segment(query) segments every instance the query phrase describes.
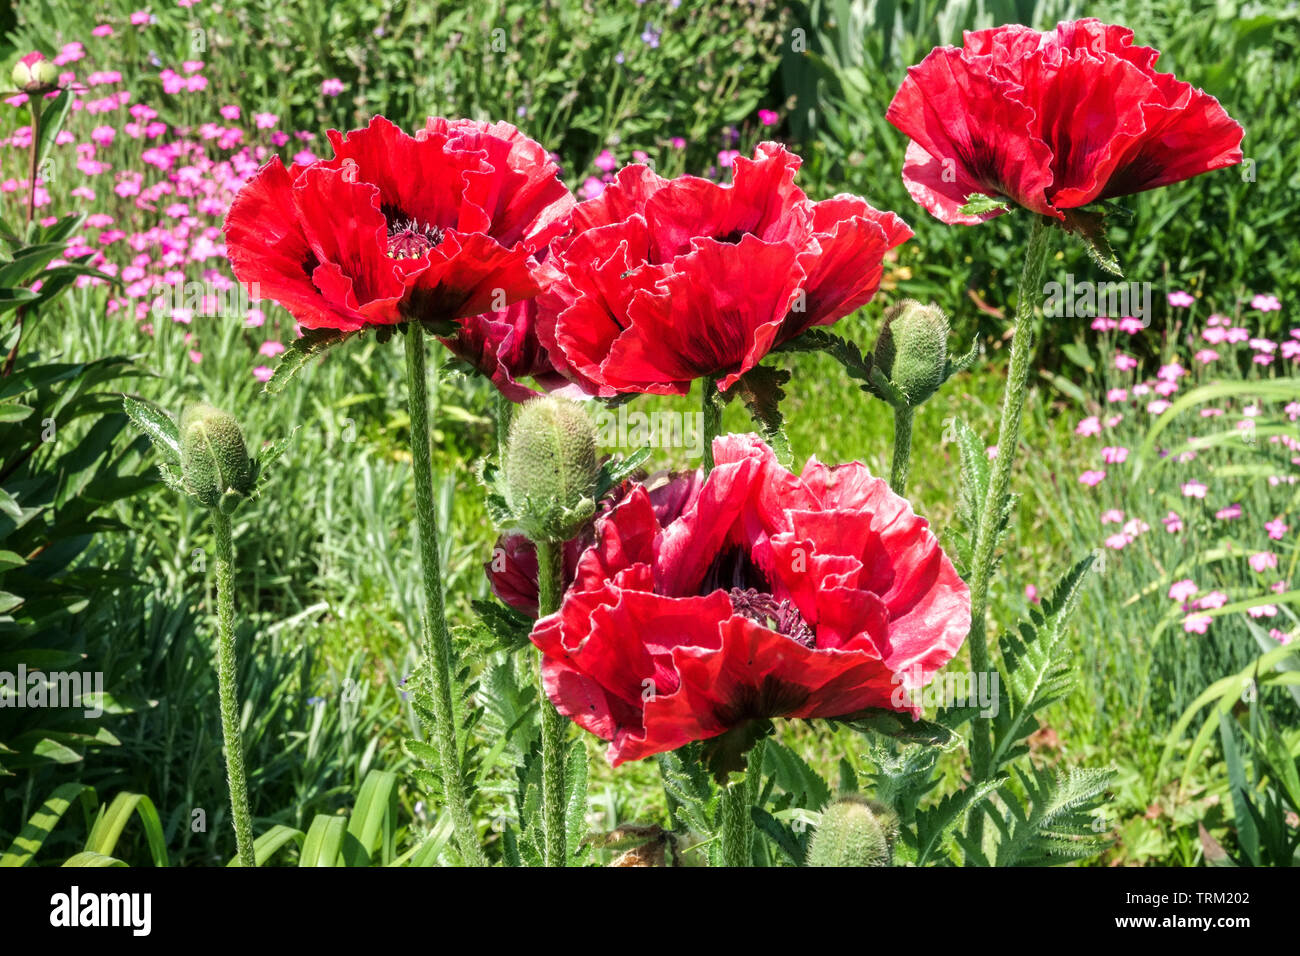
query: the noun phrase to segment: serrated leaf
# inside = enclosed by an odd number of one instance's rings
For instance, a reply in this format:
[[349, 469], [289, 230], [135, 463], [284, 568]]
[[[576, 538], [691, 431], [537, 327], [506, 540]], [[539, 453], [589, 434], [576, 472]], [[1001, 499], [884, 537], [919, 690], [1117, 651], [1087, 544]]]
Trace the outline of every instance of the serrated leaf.
[[163, 411], [150, 403], [127, 396], [123, 396], [123, 407], [128, 417], [136, 427], [148, 437], [154, 446], [170, 465], [179, 465], [180, 461], [179, 433], [175, 421]]
[[995, 770], [1012, 759], [1011, 750], [1036, 729], [1034, 714], [1065, 696], [1073, 684], [1073, 675], [1069, 668], [1069, 648], [1065, 636], [1065, 625], [1078, 601], [1082, 583], [1094, 560], [1094, 555], [1090, 554], [1075, 564], [1062, 578], [1040, 609], [1032, 607], [1030, 621], [1022, 623], [1019, 636], [1008, 632], [1002, 639], [1003, 680], [1005, 693], [993, 724], [994, 748], [992, 766]]
[[842, 724], [850, 729], [863, 734], [881, 734], [904, 742], [940, 746], [950, 743], [954, 736], [949, 729], [935, 722], [924, 720], [914, 720], [910, 714], [901, 713], [884, 708], [867, 708], [841, 718], [836, 718], [834, 722]]
[[948, 794], [933, 807], [917, 811], [915, 818], [916, 850], [916, 866], [926, 865], [942, 846], [944, 841], [963, 821], [970, 808], [976, 806], [998, 788], [1004, 778], [993, 780], [967, 786], [953, 793]]
[[744, 373], [731, 389], [743, 401], [766, 442], [773, 448], [779, 461], [787, 468], [792, 465], [792, 453], [785, 431], [780, 405], [785, 396], [784, 385], [791, 380], [791, 371], [772, 366], [757, 365]]
[[804, 866], [807, 851], [806, 838], [801, 840], [795, 833], [792, 827], [778, 820], [770, 813], [761, 807], [753, 806], [750, 810], [752, 819], [757, 829], [769, 837], [794, 866]]
[[636, 472], [650, 458], [650, 447], [641, 447], [622, 457], [611, 457], [601, 464], [597, 482], [596, 496], [598, 500]]
[[588, 756], [584, 739], [578, 738], [571, 743], [564, 762], [566, 802], [565, 816], [566, 844], [570, 865], [574, 862], [583, 844], [587, 826], [586, 819], [588, 807]]
[[1066, 232], [1075, 237], [1085, 249], [1092, 260], [1101, 269], [1116, 276], [1122, 277], [1123, 273], [1106, 234], [1106, 214], [1104, 210], [1091, 210], [1077, 208], [1065, 210], [1062, 225]]
[[269, 394], [279, 394], [310, 360], [323, 354], [328, 350], [342, 343], [357, 333], [327, 329], [315, 330], [304, 330], [304, 334], [292, 342], [281, 356], [272, 376], [264, 385], [264, 391]]

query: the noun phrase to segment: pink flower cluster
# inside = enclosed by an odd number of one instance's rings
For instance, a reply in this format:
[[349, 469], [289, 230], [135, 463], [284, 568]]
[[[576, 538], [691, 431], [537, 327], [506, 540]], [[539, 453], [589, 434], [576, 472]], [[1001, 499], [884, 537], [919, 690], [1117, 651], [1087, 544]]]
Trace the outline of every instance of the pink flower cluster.
[[[266, 314], [240, 296], [226, 259], [221, 225], [232, 198], [247, 179], [279, 149], [294, 144], [296, 162], [311, 162], [313, 133], [282, 129], [277, 115], [260, 111], [244, 124], [239, 105], [222, 106], [213, 120], [193, 127], [172, 126], [161, 119], [166, 101], [208, 91], [203, 60], [187, 60], [158, 72], [163, 102], [143, 103], [123, 83], [121, 72], [96, 68], [95, 59], [110, 60], [115, 27], [103, 23], [91, 31], [92, 40], [67, 43], [53, 61], [79, 66], [59, 79], [74, 94], [70, 116], [51, 153], [54, 173], [63, 178], [57, 200], [38, 178], [35, 199], [38, 216], [47, 226], [74, 208], [90, 210], [82, 229], [68, 239], [66, 258], [91, 255], [90, 264], [123, 283], [104, 298], [104, 317], [135, 322], [143, 334], [154, 335], [156, 321], [170, 321], [187, 327], [184, 339], [191, 362], [203, 360], [195, 318], [230, 314], [230, 303], [235, 303], [249, 328], [262, 327]], [[0, 141], [0, 204], [25, 205], [29, 186], [26, 174], [32, 128], [22, 125]], [[297, 334], [289, 321], [277, 336], [254, 345], [251, 374], [265, 381], [271, 371], [261, 360], [283, 351], [281, 340]], [[153, 21], [146, 10], [130, 17], [130, 25], [145, 30]], [[342, 94], [342, 82], [333, 78], [322, 83], [323, 96]], [[107, 284], [85, 276], [77, 281], [81, 287]], [[21, 107], [27, 97], [15, 96], [8, 103]]]
[[[1122, 482], [1130, 452], [1119, 426], [1124, 422], [1140, 423], [1142, 409], [1152, 418], [1168, 411], [1181, 388], [1202, 384], [1210, 366], [1235, 351], [1252, 366], [1261, 367], [1300, 360], [1300, 327], [1279, 342], [1217, 313], [1188, 336], [1190, 360], [1168, 359], [1151, 379], [1139, 378], [1141, 348], [1113, 349], [1108, 366], [1124, 378], [1107, 388], [1104, 407], [1108, 414], [1091, 414], [1076, 422], [1074, 435], [1097, 440], [1097, 466], [1085, 469], [1077, 480], [1086, 487], [1096, 488], [1109, 480]], [[1241, 501], [1221, 500], [1226, 488], [1189, 474], [1177, 482], [1185, 514], [1166, 506], [1160, 522], [1168, 535], [1183, 535], [1191, 515], [1200, 523], [1212, 516], [1214, 522], [1241, 522], [1246, 531], [1259, 526], [1259, 541], [1284, 542], [1292, 528], [1282, 515], [1250, 515]], [[1170, 585], [1167, 596], [1180, 605], [1185, 633], [1206, 634], [1217, 611], [1231, 602], [1225, 590], [1202, 590], [1192, 578], [1183, 578]], [[1101, 545], [1114, 552], [1124, 551], [1151, 529], [1146, 522], [1112, 506], [1099, 511]], [[1205, 420], [1228, 416], [1245, 441], [1253, 443], [1257, 420], [1264, 412], [1260, 402], [1251, 402], [1238, 407], [1205, 407], [1197, 410]], [[1241, 555], [1254, 577], [1276, 575], [1281, 559], [1272, 547], [1257, 546]], [[1128, 317], [1120, 319], [1098, 318], [1091, 325], [1095, 331], [1136, 336], [1145, 328], [1138, 320]], [[1236, 600], [1250, 603], [1243, 611], [1254, 619], [1269, 619], [1278, 615], [1278, 606], [1250, 593], [1256, 589], [1249, 587]], [[1300, 467], [1300, 441], [1289, 434], [1271, 435], [1268, 441], [1292, 452], [1291, 465]], [[1174, 465], [1185, 465], [1198, 459], [1198, 447], [1161, 452]], [[1260, 312], [1278, 311], [1282, 306], [1275, 296], [1260, 294], [1250, 299], [1250, 308]], [[1171, 308], [1188, 308], [1197, 302], [1191, 294], [1177, 290], [1167, 297]], [[1300, 421], [1300, 400], [1292, 400], [1282, 409], [1289, 421]], [[1269, 476], [1270, 485], [1296, 482], [1296, 473]], [[1281, 594], [1289, 585], [1284, 579], [1267, 584], [1268, 591]], [[1276, 640], [1289, 641], [1289, 634], [1275, 628], [1270, 632]], [[1103, 349], [1112, 349], [1115, 341], [1107, 335], [1101, 341]], [[1200, 549], [1205, 546], [1189, 539], [1186, 547]]]

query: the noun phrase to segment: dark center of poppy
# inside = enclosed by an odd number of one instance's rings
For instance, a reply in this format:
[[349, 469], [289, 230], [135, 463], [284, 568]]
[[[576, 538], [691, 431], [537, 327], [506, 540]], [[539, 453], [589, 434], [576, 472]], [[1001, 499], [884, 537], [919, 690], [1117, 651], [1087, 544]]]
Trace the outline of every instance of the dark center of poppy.
[[441, 243], [444, 237], [443, 230], [436, 226], [424, 224], [412, 218], [398, 218], [389, 216], [388, 228], [387, 257], [398, 259], [411, 259], [420, 257]]
[[753, 561], [746, 549], [738, 547], [732, 547], [719, 553], [714, 559], [707, 570], [701, 583], [699, 593], [705, 595], [717, 590], [752, 589], [765, 593], [770, 593], [771, 587], [763, 571]]
[[733, 588], [729, 594], [735, 612], [806, 647], [815, 648], [815, 633], [804, 620], [795, 605], [789, 600], [778, 601], [773, 595], [760, 592], [752, 588], [745, 589]]
[[810, 648], [815, 647], [815, 632], [804, 620], [795, 605], [789, 600], [777, 600], [773, 595], [771, 585], [761, 568], [754, 562], [746, 548], [733, 547], [719, 553], [711, 564], [701, 583], [699, 593], [708, 594], [718, 590], [727, 590], [736, 613]]
[[716, 241], [728, 244], [738, 244], [745, 235], [747, 234], [745, 230], [737, 228], [727, 233], [718, 235], [713, 237]]

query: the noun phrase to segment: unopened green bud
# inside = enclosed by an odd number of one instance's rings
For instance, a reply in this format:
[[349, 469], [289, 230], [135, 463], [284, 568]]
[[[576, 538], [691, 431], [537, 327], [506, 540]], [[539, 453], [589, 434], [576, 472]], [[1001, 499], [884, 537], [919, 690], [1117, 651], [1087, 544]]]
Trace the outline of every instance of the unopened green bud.
[[180, 433], [182, 481], [186, 490], [205, 506], [229, 513], [240, 500], [252, 492], [254, 485], [254, 471], [239, 424], [234, 417], [209, 405], [197, 404], [186, 408], [181, 417], [179, 429]]
[[551, 397], [528, 401], [517, 413], [511, 427], [505, 455], [505, 479], [508, 502], [522, 529], [533, 540], [562, 541], [571, 539], [594, 514], [599, 468], [597, 459], [595, 430], [585, 410], [577, 402]]
[[807, 859], [808, 866], [836, 867], [890, 866], [892, 861], [892, 850], [897, 828], [897, 819], [893, 812], [879, 803], [856, 797], [847, 797], [834, 802], [823, 812], [821, 821], [810, 842]]
[[55, 88], [58, 81], [58, 70], [54, 63], [46, 59], [43, 54], [33, 51], [20, 59], [15, 65], [11, 73], [11, 80], [18, 89], [29, 94], [42, 94]]
[[906, 396], [912, 408], [929, 399], [944, 381], [947, 369], [947, 342], [949, 327], [947, 318], [941, 309], [908, 299], [898, 303], [886, 312], [884, 324], [875, 346], [874, 363]]

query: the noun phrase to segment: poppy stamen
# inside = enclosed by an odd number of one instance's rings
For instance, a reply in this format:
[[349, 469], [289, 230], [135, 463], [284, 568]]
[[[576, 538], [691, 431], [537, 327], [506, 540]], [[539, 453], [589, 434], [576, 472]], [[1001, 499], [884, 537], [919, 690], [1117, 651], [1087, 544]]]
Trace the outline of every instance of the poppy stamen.
[[735, 612], [806, 647], [815, 648], [815, 634], [790, 599], [778, 601], [773, 595], [760, 592], [752, 588], [747, 589], [733, 588], [729, 594]]
[[441, 243], [444, 237], [444, 231], [436, 226], [422, 224], [413, 218], [395, 219], [390, 218], [388, 228], [387, 257], [398, 259], [412, 259], [420, 257]]

